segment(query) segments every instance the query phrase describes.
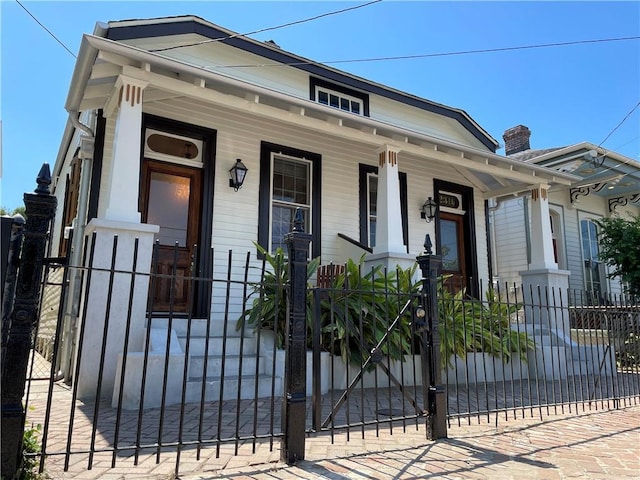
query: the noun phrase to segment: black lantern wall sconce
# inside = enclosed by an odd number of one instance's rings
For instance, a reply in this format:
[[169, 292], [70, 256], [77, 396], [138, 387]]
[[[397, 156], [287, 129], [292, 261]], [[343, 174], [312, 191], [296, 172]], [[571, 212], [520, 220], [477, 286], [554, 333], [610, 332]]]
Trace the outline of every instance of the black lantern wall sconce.
[[230, 177], [229, 182], [229, 186], [233, 188], [236, 192], [241, 188], [244, 182], [248, 169], [242, 162], [241, 159], [237, 159], [235, 164], [229, 171], [229, 175]]
[[435, 218], [437, 211], [437, 203], [431, 198], [433, 197], [429, 197], [422, 206], [420, 213], [422, 219], [425, 219], [426, 222], [429, 223]]

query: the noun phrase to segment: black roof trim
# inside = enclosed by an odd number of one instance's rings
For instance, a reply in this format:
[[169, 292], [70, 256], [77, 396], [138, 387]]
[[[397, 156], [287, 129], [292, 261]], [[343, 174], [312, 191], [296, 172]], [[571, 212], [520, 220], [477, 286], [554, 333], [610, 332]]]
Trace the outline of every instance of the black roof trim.
[[[142, 25], [134, 25], [118, 27], [109, 27], [106, 38], [115, 41], [195, 33], [211, 39], [225, 38], [224, 43], [280, 63], [289, 63], [299, 61], [296, 57], [253, 42], [240, 37], [227, 38], [229, 34], [212, 26], [200, 23], [191, 17], [190, 20]], [[484, 145], [491, 151], [495, 153], [497, 146], [464, 115], [460, 112], [432, 102], [395, 91], [386, 89], [380, 86], [323, 67], [318, 64], [290, 65], [307, 72], [353, 88], [385, 97], [395, 101], [456, 120]]]

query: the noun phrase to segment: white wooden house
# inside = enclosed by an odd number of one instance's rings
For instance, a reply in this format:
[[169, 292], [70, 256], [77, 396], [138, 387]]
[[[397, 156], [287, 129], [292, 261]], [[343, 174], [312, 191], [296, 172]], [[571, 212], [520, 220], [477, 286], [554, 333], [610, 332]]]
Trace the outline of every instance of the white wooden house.
[[[83, 239], [96, 233], [95, 264], [109, 268], [113, 234], [119, 234], [117, 267], [130, 268], [133, 242], [137, 238], [141, 247], [136, 269], [149, 272], [152, 242], [158, 238], [161, 245], [180, 244], [178, 268], [192, 275], [208, 275], [210, 246], [216, 251], [213, 265], [226, 264], [228, 250], [255, 252], [254, 241], [273, 251], [280, 244], [296, 207], [303, 209], [307, 231], [312, 234], [311, 256], [320, 256], [323, 264], [357, 258], [371, 248], [366, 261], [391, 266], [414, 261], [428, 232], [444, 259], [445, 271], [464, 279], [489, 278], [490, 260], [487, 236], [487, 202], [495, 197], [570, 186], [577, 176], [496, 154], [498, 143], [464, 111], [393, 89], [284, 51], [272, 42], [259, 42], [193, 16], [99, 23], [92, 34], [84, 34], [65, 106], [69, 117], [54, 170], [55, 191], [60, 207], [53, 232], [53, 251], [65, 252], [64, 232], [75, 227], [71, 265], [79, 265], [85, 256]], [[99, 349], [106, 302], [105, 279], [95, 275], [86, 303], [70, 301], [66, 308], [65, 336], [75, 340], [82, 319], [91, 328], [81, 344], [78, 377], [80, 396], [95, 391], [97, 361], [91, 353]], [[147, 306], [148, 285], [137, 284], [134, 299], [130, 348], [141, 351]], [[121, 353], [127, 302], [120, 299], [111, 306], [107, 354], [110, 359]], [[191, 315], [200, 319], [211, 310], [213, 323], [224, 307], [224, 302], [198, 294]], [[229, 172], [239, 158], [248, 171], [241, 189], [230, 188]], [[421, 218], [422, 206], [430, 196], [440, 202], [439, 213], [431, 223]], [[117, 369], [115, 360], [104, 369], [104, 392], [112, 391]], [[185, 292], [174, 299], [174, 315], [186, 314]], [[154, 314], [166, 314], [167, 299], [157, 294]], [[191, 269], [189, 262], [192, 244], [198, 244], [203, 252]], [[239, 316], [242, 296], [240, 291], [231, 298], [231, 308]], [[73, 364], [73, 342], [67, 341], [67, 364]], [[169, 267], [172, 260], [161, 252], [160, 261]], [[549, 216], [542, 201], [538, 218]]]
[[[579, 178], [568, 185], [557, 186], [549, 189], [549, 226], [553, 240], [552, 247], [546, 266], [567, 273], [570, 291], [587, 292], [585, 299], [595, 294], [591, 301], [600, 301], [609, 294], [619, 294], [624, 290], [619, 278], [608, 278], [608, 270], [598, 257], [598, 228], [594, 220], [616, 215], [626, 219], [640, 214], [640, 162], [587, 142], [556, 148], [530, 149], [530, 132], [527, 127], [520, 125], [506, 131], [504, 137], [507, 156], [527, 164], [544, 166], [575, 175]], [[544, 265], [532, 265], [532, 247], [540, 238], [540, 232], [534, 229], [531, 223], [531, 195], [520, 195], [491, 201], [491, 234], [494, 239], [493, 246], [496, 252], [494, 266], [495, 280], [512, 285], [520, 285], [522, 278], [521, 274]]]

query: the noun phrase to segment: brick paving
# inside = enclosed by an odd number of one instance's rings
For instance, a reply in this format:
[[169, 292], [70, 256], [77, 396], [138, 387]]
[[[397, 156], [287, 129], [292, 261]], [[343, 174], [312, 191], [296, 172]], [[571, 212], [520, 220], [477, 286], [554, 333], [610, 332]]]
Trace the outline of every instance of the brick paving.
[[182, 480], [201, 480], [213, 478], [238, 479], [292, 479], [297, 478], [358, 479], [409, 479], [426, 478], [473, 479], [640, 479], [640, 405], [614, 410], [603, 410], [546, 416], [542, 421], [538, 418], [522, 418], [497, 425], [451, 425], [448, 438], [434, 442], [424, 440], [424, 432], [409, 431], [405, 434], [397, 430], [392, 436], [385, 430], [377, 437], [368, 437], [363, 440], [353, 435], [348, 443], [345, 434], [336, 437], [333, 445], [327, 437], [314, 437], [307, 439], [306, 459], [294, 466], [288, 466], [273, 459], [272, 463], [258, 462], [241, 466], [204, 464], [197, 473], [180, 476]]
[[[68, 471], [64, 471], [65, 455], [54, 455], [46, 458], [46, 472], [53, 479], [108, 479], [201, 480], [210, 478], [241, 479], [292, 479], [296, 478], [357, 479], [403, 479], [426, 478], [469, 479], [640, 479], [640, 400], [628, 400], [616, 411], [613, 403], [601, 402], [576, 410], [576, 406], [552, 407], [491, 416], [473, 417], [471, 424], [451, 420], [448, 438], [435, 442], [426, 440], [425, 425], [408, 422], [405, 428], [396, 421], [391, 432], [389, 426], [381, 426], [377, 435], [374, 426], [365, 427], [364, 439], [360, 426], [347, 432], [336, 430], [332, 440], [330, 431], [307, 437], [305, 460], [292, 467], [280, 462], [280, 440], [260, 440], [254, 445], [248, 441], [234, 443], [211, 443], [198, 451], [195, 446], [184, 447], [180, 452], [179, 477], [175, 476], [176, 447], [164, 446], [158, 460], [155, 448], [139, 451], [138, 464], [134, 466], [133, 451], [122, 451], [114, 455], [110, 450], [93, 453], [91, 470], [87, 451], [92, 441], [97, 449], [110, 449], [113, 445], [113, 433], [106, 427], [113, 418], [115, 410], [101, 407], [98, 429], [94, 431], [90, 421], [94, 412], [95, 404], [82, 404], [75, 409], [76, 423], [73, 428], [72, 449], [77, 452], [70, 456]], [[71, 404], [70, 391], [56, 384], [48, 452], [64, 452], [69, 420], [62, 412], [68, 412]], [[41, 382], [33, 382], [30, 419], [41, 422], [46, 389]], [[132, 440], [137, 412], [124, 412], [121, 438]], [[166, 434], [171, 440], [178, 434], [176, 410], [173, 406], [165, 412]], [[159, 412], [149, 412], [150, 423], [143, 425], [143, 438], [152, 445]], [[222, 424], [232, 428], [235, 424], [235, 414], [225, 413]], [[194, 425], [190, 425], [184, 439], [193, 439]], [[259, 406], [263, 412], [270, 406], [265, 402]], [[261, 421], [272, 421], [268, 416], [262, 415]], [[250, 416], [242, 409], [239, 417]], [[279, 414], [275, 426], [279, 430]], [[214, 423], [215, 416], [206, 420]]]

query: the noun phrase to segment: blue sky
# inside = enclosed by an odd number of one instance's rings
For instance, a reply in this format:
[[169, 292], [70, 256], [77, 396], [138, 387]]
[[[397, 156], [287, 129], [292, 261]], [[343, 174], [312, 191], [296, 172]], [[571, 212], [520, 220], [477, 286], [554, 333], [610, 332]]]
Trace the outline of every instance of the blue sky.
[[[501, 144], [503, 130], [522, 123], [532, 129], [531, 148], [546, 148], [588, 141], [599, 145], [640, 100], [640, 40], [622, 41], [466, 55], [456, 55], [416, 59], [335, 64], [337, 68], [431, 100], [465, 110]], [[601, 39], [640, 36], [640, 2], [402, 2], [387, 0], [357, 10], [251, 36], [258, 40], [272, 39], [284, 49], [320, 62], [338, 60], [426, 54]], [[54, 164], [67, 116], [64, 106], [75, 59], [13, 0], [0, 0], [2, 158], [3, 164], [0, 204], [10, 209], [22, 204], [22, 192], [33, 190], [41, 163]], [[92, 32], [97, 21], [193, 14], [237, 32], [245, 33], [357, 5], [363, 2], [174, 2], [80, 2], [24, 1], [23, 5], [76, 54], [83, 34]], [[636, 109], [602, 146], [640, 161], [640, 108]]]

